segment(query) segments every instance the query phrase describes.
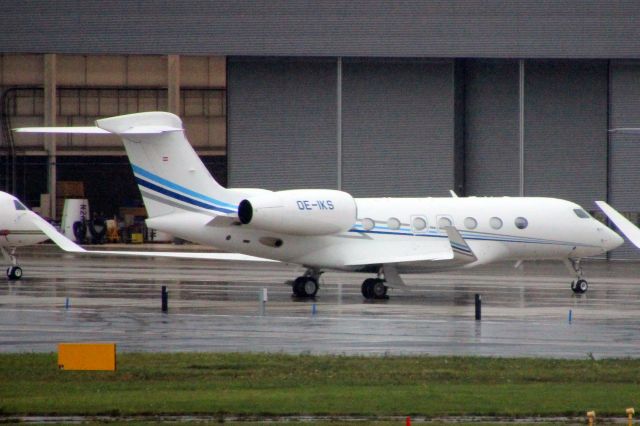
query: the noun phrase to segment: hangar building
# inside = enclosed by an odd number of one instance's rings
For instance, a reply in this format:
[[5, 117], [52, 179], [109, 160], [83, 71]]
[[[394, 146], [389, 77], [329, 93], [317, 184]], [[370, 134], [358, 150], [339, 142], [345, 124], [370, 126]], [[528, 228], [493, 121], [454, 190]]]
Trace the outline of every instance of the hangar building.
[[[615, 128], [640, 127], [640, 3], [634, 0], [558, 0], [546, 3], [536, 0], [397, 0], [255, 1], [241, 0], [161, 2], [157, 1], [4, 1], [0, 21], [0, 110], [2, 123], [0, 188], [14, 192], [33, 206], [39, 204], [40, 193], [56, 193], [54, 180], [84, 180], [90, 202], [111, 215], [110, 207], [132, 202], [138, 195], [120, 142], [109, 138], [57, 137], [55, 142], [31, 135], [12, 136], [8, 128], [26, 125], [84, 125], [99, 117], [157, 109], [173, 111], [184, 118], [188, 136], [217, 178], [231, 186], [282, 189], [301, 187], [340, 188], [357, 196], [447, 196], [450, 188], [462, 195], [552, 196], [572, 200], [594, 211], [593, 200], [607, 200], [637, 222], [640, 203], [640, 136], [608, 131]], [[625, 258], [635, 256], [627, 245], [611, 256]]]

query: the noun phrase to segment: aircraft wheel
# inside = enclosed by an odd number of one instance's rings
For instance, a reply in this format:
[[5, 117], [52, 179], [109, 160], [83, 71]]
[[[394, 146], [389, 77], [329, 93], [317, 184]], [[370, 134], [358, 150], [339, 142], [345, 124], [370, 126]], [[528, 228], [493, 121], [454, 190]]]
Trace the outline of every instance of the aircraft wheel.
[[376, 279], [374, 283], [372, 284], [371, 289], [371, 293], [373, 294], [373, 298], [378, 299], [382, 299], [386, 297], [387, 292], [387, 288], [384, 284], [384, 281], [380, 279]]
[[296, 278], [293, 284], [293, 292], [296, 297], [305, 298], [309, 297], [313, 297], [317, 294], [319, 287], [317, 280], [312, 277], [306, 276], [302, 276], [297, 278]]
[[571, 289], [574, 293], [578, 293], [579, 291], [577, 287], [576, 281], [572, 281], [571, 284]]
[[304, 294], [308, 297], [315, 297], [318, 291], [319, 287], [318, 283], [314, 278], [310, 277], [305, 277], [305, 280], [303, 286], [302, 286]]
[[23, 273], [22, 268], [18, 266], [12, 266], [7, 269], [7, 275], [9, 279], [14, 280], [18, 280], [22, 277]]
[[588, 284], [586, 280], [582, 279], [581, 279], [576, 282], [576, 287], [579, 293], [585, 293], [588, 289]]
[[[372, 299], [377, 298], [376, 292], [376, 286], [378, 283], [382, 283], [382, 280], [377, 279], [373, 278], [370, 278], [365, 280], [362, 284], [361, 290], [363, 295], [366, 299]], [[384, 290], [386, 295], [386, 286]], [[379, 288], [378, 291], [382, 291]]]

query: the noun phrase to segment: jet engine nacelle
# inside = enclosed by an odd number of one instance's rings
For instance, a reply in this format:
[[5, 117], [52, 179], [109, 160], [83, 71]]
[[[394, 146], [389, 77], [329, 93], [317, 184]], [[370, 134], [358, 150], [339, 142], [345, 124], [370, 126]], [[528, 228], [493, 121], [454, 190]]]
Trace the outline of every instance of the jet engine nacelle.
[[241, 223], [260, 229], [275, 232], [296, 235], [329, 235], [349, 230], [356, 223], [356, 202], [350, 194], [335, 190], [285, 190], [257, 196], [246, 199], [240, 202], [238, 210], [238, 216]]

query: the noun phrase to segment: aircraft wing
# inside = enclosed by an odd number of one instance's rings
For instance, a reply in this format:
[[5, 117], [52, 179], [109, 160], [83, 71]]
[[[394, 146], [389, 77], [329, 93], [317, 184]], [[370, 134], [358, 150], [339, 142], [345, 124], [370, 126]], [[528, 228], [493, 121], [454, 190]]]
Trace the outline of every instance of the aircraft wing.
[[262, 262], [279, 262], [275, 260], [251, 256], [238, 253], [196, 252], [165, 252], [143, 251], [108, 251], [104, 250], [88, 251], [78, 245], [61, 234], [50, 224], [35, 213], [30, 212], [33, 223], [58, 246], [66, 252], [91, 254], [100, 255], [113, 255], [126, 256], [149, 257], [181, 258], [190, 259], [219, 260], [253, 261]]
[[402, 254], [390, 254], [386, 248], [383, 252], [373, 253], [365, 253], [348, 261], [344, 266], [357, 266], [383, 264], [387, 265], [394, 264], [421, 262], [437, 262], [441, 264], [445, 264], [449, 263], [457, 265], [465, 264], [475, 262], [477, 258], [465, 240], [454, 226], [449, 226], [444, 228], [447, 233], [448, 241], [444, 241], [440, 238], [436, 238], [429, 245], [423, 246], [417, 252]]
[[640, 249], [640, 229], [607, 203], [603, 201], [596, 201], [597, 205], [616, 226], [629, 240], [633, 244]]
[[363, 256], [350, 259], [344, 266], [358, 266], [384, 264], [393, 264], [414, 262], [431, 261], [452, 260], [454, 256], [452, 250], [441, 250], [422, 253], [402, 255], [363, 255]]

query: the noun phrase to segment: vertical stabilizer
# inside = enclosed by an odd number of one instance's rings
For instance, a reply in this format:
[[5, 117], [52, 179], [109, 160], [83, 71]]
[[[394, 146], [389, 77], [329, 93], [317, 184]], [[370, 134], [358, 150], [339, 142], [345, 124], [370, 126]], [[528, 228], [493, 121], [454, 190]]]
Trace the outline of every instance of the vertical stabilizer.
[[180, 118], [173, 114], [165, 112], [146, 112], [97, 120], [95, 126], [121, 136], [146, 208], [150, 218], [182, 211], [194, 211], [212, 215], [236, 213], [238, 204], [243, 194], [224, 188], [217, 183], [206, 168], [186, 138]]

